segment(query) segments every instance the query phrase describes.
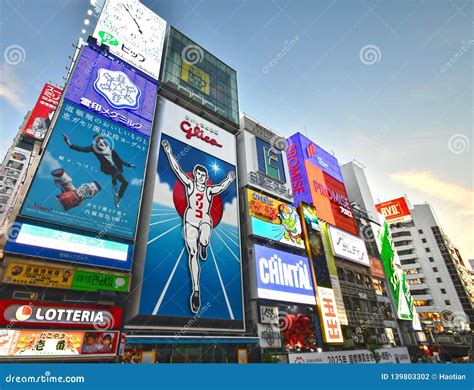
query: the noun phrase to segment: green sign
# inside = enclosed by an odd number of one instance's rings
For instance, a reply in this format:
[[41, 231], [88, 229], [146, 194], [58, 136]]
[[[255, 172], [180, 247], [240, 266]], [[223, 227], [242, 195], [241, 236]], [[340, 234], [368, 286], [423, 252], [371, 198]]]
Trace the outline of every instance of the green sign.
[[395, 264], [395, 251], [392, 238], [390, 232], [388, 223], [384, 220], [383, 228], [379, 230], [378, 234], [379, 246], [382, 261], [395, 305], [397, 308], [397, 318], [405, 320], [413, 320], [415, 311], [411, 294], [406, 279], [404, 272]]
[[101, 31], [98, 33], [101, 38], [101, 40], [100, 44], [106, 43], [106, 44], [114, 46], [118, 46], [119, 43], [113, 35], [104, 31]]
[[126, 292], [129, 290], [130, 280], [130, 275], [124, 275], [93, 272], [81, 270], [77, 270], [74, 272], [74, 276], [71, 289], [82, 291], [96, 292], [102, 290], [121, 292]]

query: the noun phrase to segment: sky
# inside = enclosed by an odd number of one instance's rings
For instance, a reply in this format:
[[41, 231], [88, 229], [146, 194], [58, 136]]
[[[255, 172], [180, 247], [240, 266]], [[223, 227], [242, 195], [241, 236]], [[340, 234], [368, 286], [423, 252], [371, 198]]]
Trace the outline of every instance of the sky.
[[[474, 258], [473, 123], [473, 55], [474, 51], [473, 2], [469, 0], [405, 0], [401, 1], [369, 0], [203, 0], [199, 1], [179, 0], [141, 1], [170, 23], [237, 71], [240, 109], [286, 137], [299, 131], [336, 156], [341, 164], [355, 159], [363, 165], [376, 202], [406, 195], [412, 204], [428, 202], [433, 206], [445, 232], [460, 249], [464, 259]], [[94, 7], [87, 0], [0, 0], [0, 7], [0, 62], [0, 157], [5, 154], [27, 111], [33, 107], [44, 83], [50, 81], [61, 86], [77, 39], [92, 34], [101, 0]]]

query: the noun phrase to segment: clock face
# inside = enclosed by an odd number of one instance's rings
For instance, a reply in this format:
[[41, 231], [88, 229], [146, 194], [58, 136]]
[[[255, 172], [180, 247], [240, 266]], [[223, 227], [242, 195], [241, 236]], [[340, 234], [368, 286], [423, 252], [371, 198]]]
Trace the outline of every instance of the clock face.
[[99, 44], [103, 43], [109, 46], [109, 51], [125, 61], [153, 77], [157, 79], [159, 75], [161, 60], [166, 29], [166, 22], [142, 4], [134, 0], [107, 0], [97, 23], [93, 36], [97, 39]]

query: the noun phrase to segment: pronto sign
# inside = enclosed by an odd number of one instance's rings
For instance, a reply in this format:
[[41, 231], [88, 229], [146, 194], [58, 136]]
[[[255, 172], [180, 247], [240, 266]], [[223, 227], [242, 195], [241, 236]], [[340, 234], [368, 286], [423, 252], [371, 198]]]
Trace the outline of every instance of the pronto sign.
[[52, 326], [57, 325], [64, 327], [106, 329], [120, 328], [122, 316], [122, 309], [119, 307], [111, 307], [91, 306], [64, 304], [7, 300], [0, 300], [0, 312], [4, 313], [0, 317], [0, 325], [7, 325], [13, 323], [17, 325], [34, 325], [43, 326], [47, 324]]
[[389, 224], [402, 223], [410, 222], [412, 219], [406, 200], [403, 196], [399, 198], [377, 204], [376, 208], [379, 213], [383, 214], [385, 218]]

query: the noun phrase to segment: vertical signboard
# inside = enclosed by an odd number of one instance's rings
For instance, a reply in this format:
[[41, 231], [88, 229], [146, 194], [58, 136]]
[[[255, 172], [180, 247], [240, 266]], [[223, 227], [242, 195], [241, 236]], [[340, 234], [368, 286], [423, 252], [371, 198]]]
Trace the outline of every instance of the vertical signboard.
[[45, 137], [50, 126], [52, 117], [59, 103], [61, 97], [62, 91], [61, 89], [49, 84], [45, 84], [42, 91], [32, 112], [23, 130], [23, 134], [27, 137], [42, 141]]
[[1, 169], [0, 176], [0, 235], [3, 234], [3, 231], [6, 226], [11, 210], [15, 203], [22, 183], [26, 174], [31, 154], [30, 151], [16, 147], [10, 150], [9, 155]]
[[323, 329], [323, 336], [324, 342], [328, 344], [337, 343], [343, 343], [343, 336], [334, 293], [332, 289], [318, 286], [317, 291], [318, 308], [320, 317], [321, 324]]
[[236, 179], [236, 143], [235, 136], [180, 107], [164, 99], [160, 99], [160, 138], [157, 170], [154, 193], [139, 314], [189, 318], [199, 313], [199, 318], [243, 321], [243, 314], [238, 208], [238, 195]]
[[161, 61], [166, 30], [166, 22], [140, 2], [135, 0], [107, 0], [103, 7], [92, 36], [97, 39], [99, 45], [104, 44], [108, 46], [110, 53], [122, 59], [131, 65], [154, 78], [158, 79], [160, 71]]

